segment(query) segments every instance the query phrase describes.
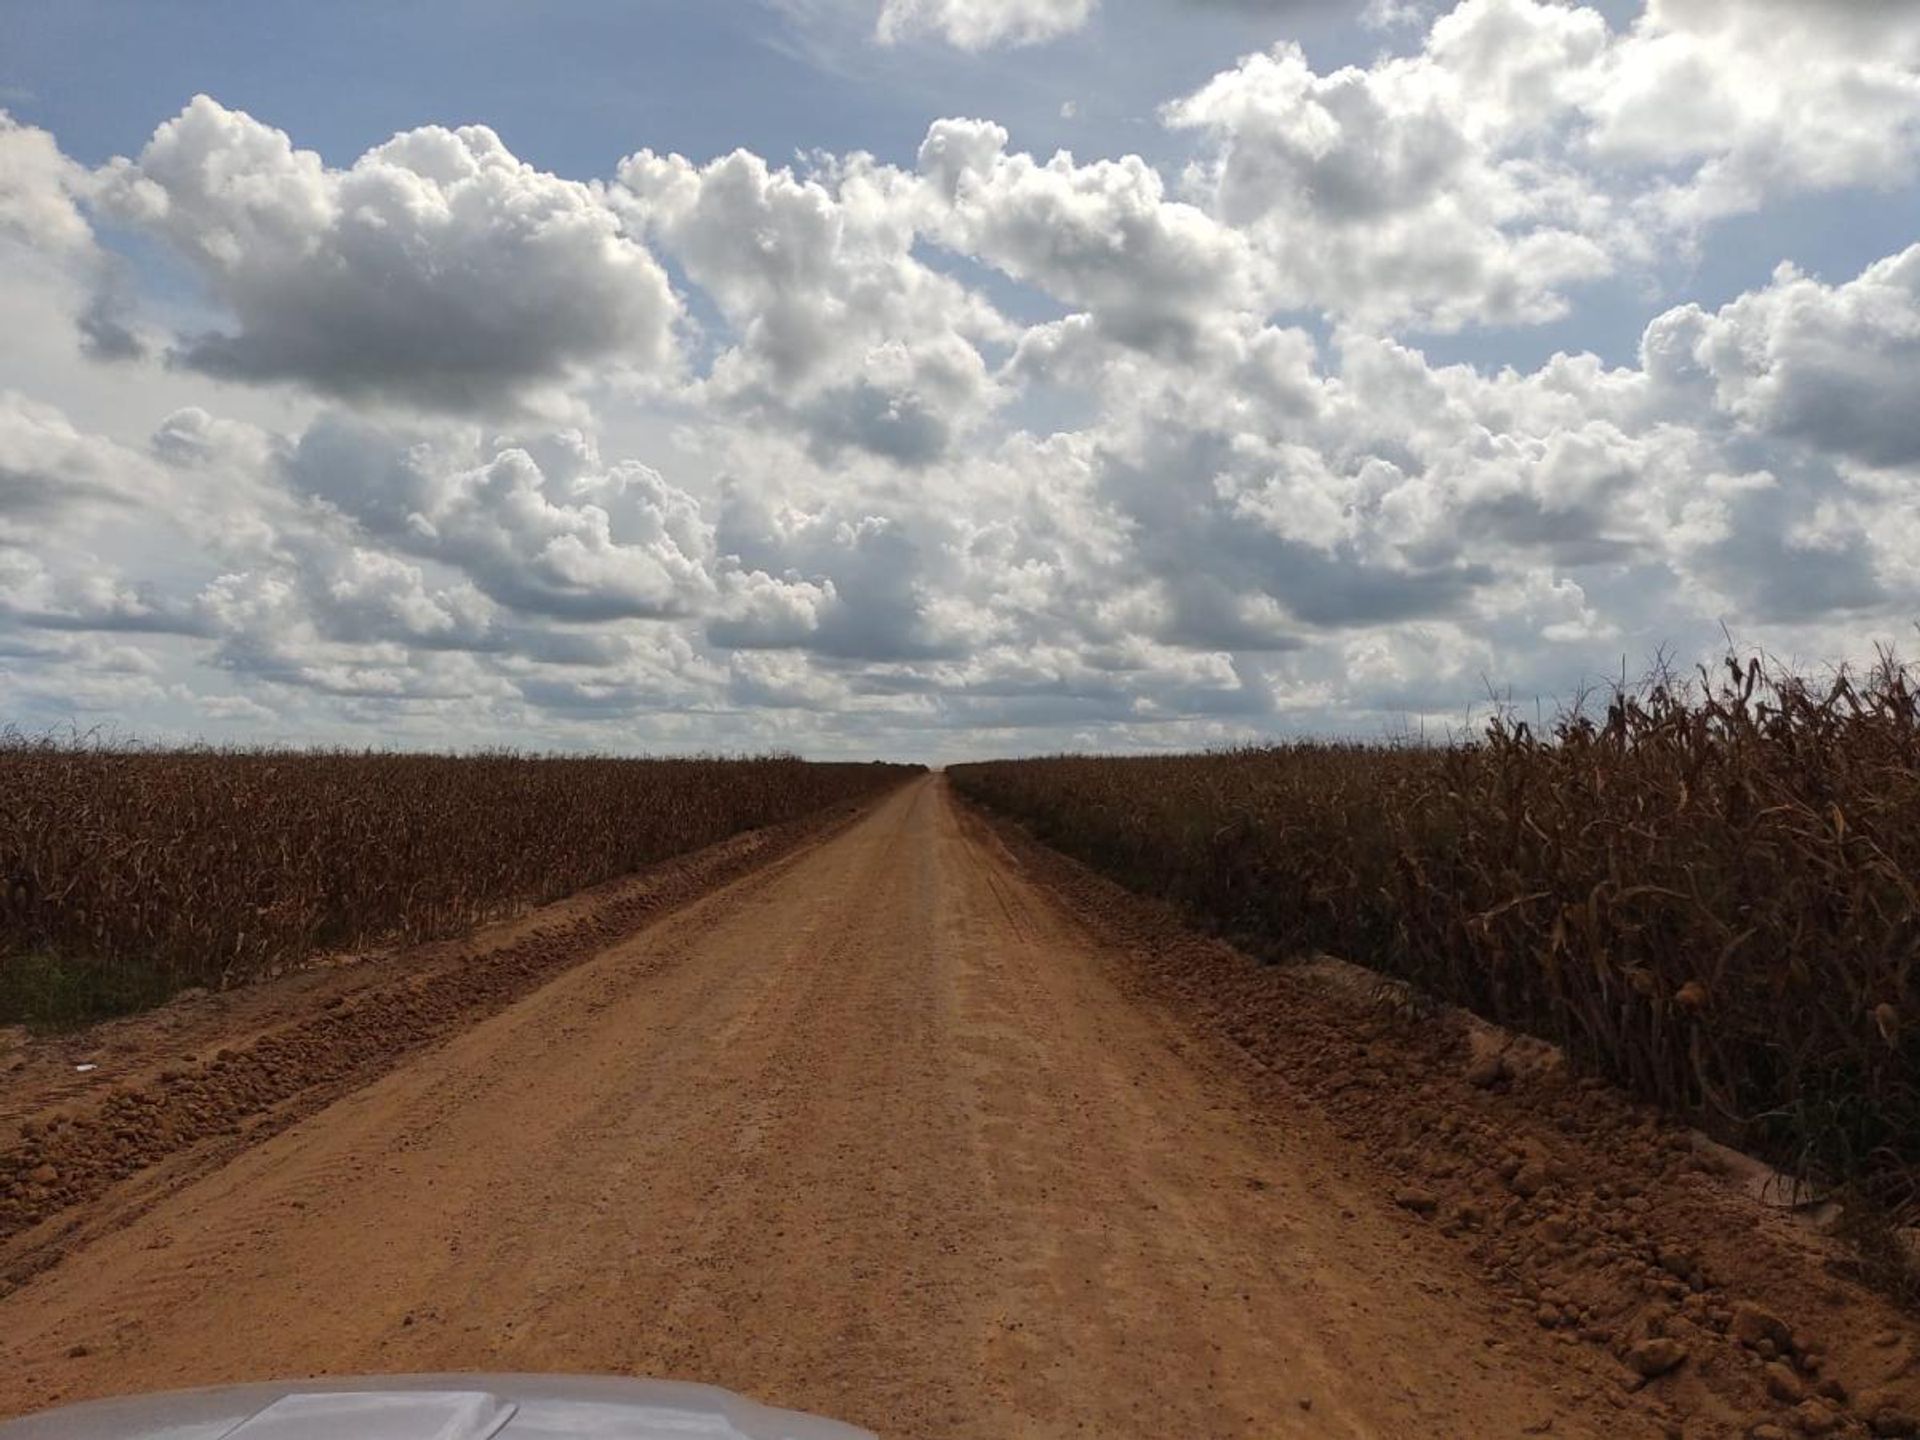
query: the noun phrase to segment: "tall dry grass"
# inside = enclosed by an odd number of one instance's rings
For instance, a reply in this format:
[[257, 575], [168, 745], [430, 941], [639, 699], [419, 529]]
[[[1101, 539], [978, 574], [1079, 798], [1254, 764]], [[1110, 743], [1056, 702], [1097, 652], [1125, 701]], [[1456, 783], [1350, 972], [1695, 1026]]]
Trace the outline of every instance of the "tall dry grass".
[[1730, 660], [1723, 671], [1616, 695], [1601, 714], [1567, 714], [1545, 731], [1499, 717], [1476, 740], [1432, 748], [1307, 744], [1172, 758], [1058, 758], [954, 767], [958, 787], [1133, 888], [1165, 897], [1240, 942], [1271, 956], [1319, 950], [1355, 958], [1500, 1022], [1558, 1041], [1580, 1062], [1813, 1176], [1867, 1184], [1881, 1202], [1912, 1213], [1920, 1152], [1920, 689], [1897, 664], [1820, 683]]
[[0, 748], [0, 1020], [71, 1021], [148, 1004], [186, 985], [226, 985], [323, 949], [442, 935], [529, 903], [542, 902], [753, 828], [787, 821], [898, 782], [902, 767], [808, 763], [792, 758], [640, 760], [483, 755], [133, 749], [7, 736]]

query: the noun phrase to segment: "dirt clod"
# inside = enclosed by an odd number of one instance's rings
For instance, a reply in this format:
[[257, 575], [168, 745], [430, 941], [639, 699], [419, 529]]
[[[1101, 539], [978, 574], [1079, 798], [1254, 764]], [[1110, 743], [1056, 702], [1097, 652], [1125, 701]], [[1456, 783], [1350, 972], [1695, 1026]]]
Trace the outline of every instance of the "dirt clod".
[[1672, 1338], [1660, 1337], [1639, 1342], [1629, 1349], [1626, 1358], [1629, 1367], [1638, 1374], [1649, 1379], [1663, 1375], [1679, 1367], [1688, 1357], [1689, 1352], [1685, 1346]]
[[1786, 1404], [1798, 1404], [1806, 1398], [1805, 1385], [1791, 1367], [1775, 1360], [1765, 1367], [1764, 1378], [1766, 1389], [1773, 1398]]
[[1491, 1088], [1511, 1078], [1511, 1066], [1504, 1052], [1493, 1052], [1479, 1058], [1469, 1065], [1464, 1076], [1468, 1084], [1481, 1089]]
[[1791, 1333], [1789, 1327], [1775, 1314], [1758, 1304], [1750, 1301], [1742, 1301], [1734, 1306], [1729, 1329], [1733, 1338], [1760, 1351], [1764, 1356], [1786, 1353], [1791, 1350]]
[[1803, 1434], [1816, 1437], [1830, 1435], [1842, 1426], [1842, 1419], [1835, 1411], [1820, 1401], [1808, 1398], [1794, 1408], [1795, 1425]]
[[1532, 1198], [1545, 1188], [1551, 1177], [1547, 1166], [1541, 1161], [1533, 1160], [1522, 1163], [1514, 1172], [1507, 1182], [1510, 1189], [1516, 1194], [1524, 1198]]

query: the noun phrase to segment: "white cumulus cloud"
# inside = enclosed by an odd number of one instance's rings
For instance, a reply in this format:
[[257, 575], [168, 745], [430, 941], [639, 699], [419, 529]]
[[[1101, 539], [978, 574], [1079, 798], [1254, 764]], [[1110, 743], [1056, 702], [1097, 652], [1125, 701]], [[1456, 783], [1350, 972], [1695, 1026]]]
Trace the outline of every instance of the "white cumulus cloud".
[[976, 51], [1003, 45], [1032, 45], [1081, 29], [1095, 10], [1098, 0], [884, 0], [876, 25], [876, 38], [889, 44], [913, 35], [933, 35], [963, 50]]
[[704, 165], [642, 151], [621, 164], [616, 202], [712, 298], [735, 333], [712, 367], [706, 393], [739, 414], [803, 431], [824, 454], [849, 446], [910, 464], [937, 458], [999, 399], [978, 345], [1010, 336], [1013, 330], [988, 301], [914, 256], [917, 234], [910, 177], [858, 157], [807, 178], [741, 151]]
[[598, 187], [546, 174], [520, 161], [485, 126], [427, 127], [396, 136], [339, 171], [277, 130], [201, 95], [159, 129], [137, 159], [108, 166], [97, 182], [97, 205], [116, 220], [157, 234], [190, 263], [231, 319], [230, 327], [179, 338], [181, 361], [222, 378], [253, 382], [289, 380], [356, 400], [395, 399], [452, 410], [513, 406], [535, 400], [598, 364], [659, 370], [672, 364], [678, 303], [661, 268], [623, 226]]

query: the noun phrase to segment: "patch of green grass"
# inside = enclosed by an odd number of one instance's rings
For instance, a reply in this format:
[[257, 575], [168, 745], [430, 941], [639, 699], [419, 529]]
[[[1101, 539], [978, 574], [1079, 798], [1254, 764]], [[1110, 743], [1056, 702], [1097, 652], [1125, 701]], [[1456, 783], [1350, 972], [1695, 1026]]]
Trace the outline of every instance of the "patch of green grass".
[[23, 1024], [36, 1031], [69, 1030], [97, 1020], [146, 1008], [162, 1001], [172, 988], [160, 975], [99, 962], [63, 958], [45, 951], [0, 956], [0, 1024]]

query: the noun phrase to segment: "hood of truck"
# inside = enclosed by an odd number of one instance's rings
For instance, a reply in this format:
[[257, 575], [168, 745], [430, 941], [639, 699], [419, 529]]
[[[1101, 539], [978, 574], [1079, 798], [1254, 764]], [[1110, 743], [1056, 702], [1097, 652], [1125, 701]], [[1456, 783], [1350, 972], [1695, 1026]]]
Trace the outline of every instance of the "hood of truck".
[[875, 1440], [871, 1433], [829, 1420], [763, 1406], [717, 1387], [676, 1382], [569, 1376], [458, 1374], [314, 1380], [159, 1393], [61, 1407], [0, 1425], [0, 1440]]

